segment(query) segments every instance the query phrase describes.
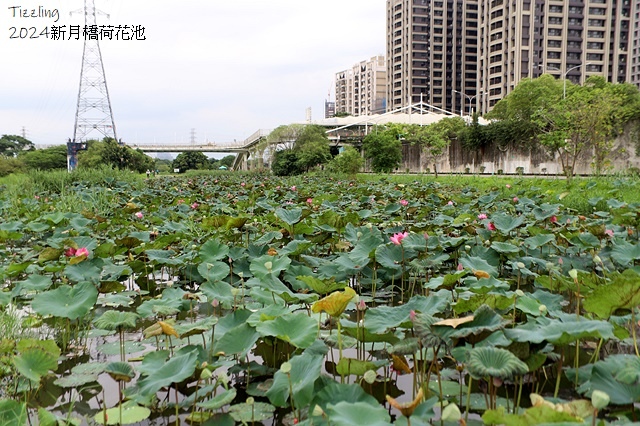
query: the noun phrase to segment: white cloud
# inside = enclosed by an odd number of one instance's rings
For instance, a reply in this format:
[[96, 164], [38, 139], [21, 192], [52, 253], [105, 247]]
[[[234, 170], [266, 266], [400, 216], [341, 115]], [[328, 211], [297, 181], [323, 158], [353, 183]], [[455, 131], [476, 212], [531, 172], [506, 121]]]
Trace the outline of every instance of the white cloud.
[[[360, 61], [385, 52], [385, 0], [213, 0], [203, 1], [134, 0], [96, 0], [96, 7], [110, 13], [110, 20], [98, 15], [98, 24], [145, 26], [146, 41], [102, 41], [101, 48], [118, 134], [125, 141], [149, 142], [165, 140], [171, 142], [178, 137], [188, 141], [191, 129], [195, 127], [198, 140], [242, 140], [258, 129], [304, 120], [306, 107], [312, 107], [314, 118], [321, 118], [327, 91], [333, 92], [334, 74]], [[0, 8], [0, 28], [6, 29], [0, 47], [0, 55], [5, 59], [0, 80], [0, 133], [19, 133], [24, 125], [30, 137], [37, 143], [63, 143], [73, 132], [82, 50], [82, 41], [26, 40], [8, 40], [10, 26], [41, 27], [52, 24], [51, 20], [35, 18], [13, 18], [9, 10]], [[60, 25], [83, 24], [82, 14], [69, 15], [70, 11], [82, 8], [82, 0], [13, 0], [24, 8], [44, 6], [60, 10]]]

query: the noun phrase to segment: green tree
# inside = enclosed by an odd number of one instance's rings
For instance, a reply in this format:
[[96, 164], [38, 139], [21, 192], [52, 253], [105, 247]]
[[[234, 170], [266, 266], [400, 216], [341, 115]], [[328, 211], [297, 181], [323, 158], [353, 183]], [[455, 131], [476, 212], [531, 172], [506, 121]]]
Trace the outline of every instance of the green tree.
[[450, 144], [452, 139], [457, 137], [457, 135], [465, 129], [465, 123], [463, 119], [459, 117], [444, 118], [427, 126], [412, 125], [405, 130], [406, 134], [405, 138], [413, 143], [417, 143], [422, 147], [428, 162], [432, 160], [435, 176], [438, 177], [437, 162], [445, 153]]
[[228, 168], [231, 168], [235, 160], [236, 156], [237, 155], [228, 155], [219, 160], [218, 165], [220, 166], [224, 166]]
[[271, 169], [275, 176], [292, 176], [300, 174], [304, 171], [300, 166], [298, 155], [299, 154], [291, 149], [281, 149], [283, 150], [276, 151], [272, 159]]
[[2, 156], [13, 157], [25, 150], [30, 149], [35, 149], [32, 142], [27, 139], [17, 135], [2, 135], [0, 138], [0, 155]]
[[0, 156], [0, 177], [4, 177], [13, 173], [18, 173], [24, 171], [26, 167], [20, 159], [12, 157], [8, 157]]
[[205, 169], [209, 169], [209, 160], [205, 153], [193, 151], [186, 152], [180, 153], [172, 163], [172, 167], [175, 169], [179, 169], [181, 173], [188, 170]]
[[342, 152], [341, 152], [328, 163], [328, 170], [335, 173], [342, 173], [354, 178], [364, 165], [364, 161], [360, 154], [353, 146], [347, 145]]
[[58, 145], [46, 149], [26, 151], [21, 152], [18, 157], [26, 166], [29, 169], [47, 170], [62, 169], [67, 169], [67, 149], [66, 145]]
[[119, 169], [127, 169], [142, 173], [154, 167], [154, 160], [139, 150], [135, 150], [125, 145], [118, 144], [113, 138], [105, 138], [101, 141], [93, 140], [87, 141], [87, 150], [78, 152], [78, 167], [83, 168], [95, 168], [107, 165]]
[[325, 129], [321, 126], [315, 125], [306, 125], [298, 136], [294, 145], [293, 150], [297, 155], [300, 169], [307, 170], [318, 165], [324, 164], [330, 160], [331, 156], [329, 142]]
[[395, 125], [390, 125], [381, 129], [377, 127], [374, 131], [365, 137], [363, 141], [364, 150], [366, 158], [371, 160], [371, 167], [374, 172], [390, 172], [399, 167], [402, 161], [402, 143], [400, 139], [404, 137], [399, 126]]

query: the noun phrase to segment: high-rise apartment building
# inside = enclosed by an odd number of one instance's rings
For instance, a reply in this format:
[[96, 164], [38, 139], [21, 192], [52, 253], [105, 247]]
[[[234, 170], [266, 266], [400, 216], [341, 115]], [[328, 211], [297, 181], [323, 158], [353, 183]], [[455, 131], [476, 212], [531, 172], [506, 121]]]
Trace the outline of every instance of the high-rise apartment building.
[[522, 79], [548, 73], [575, 83], [582, 83], [590, 75], [601, 75], [611, 82], [634, 82], [640, 86], [640, 0], [387, 0], [387, 33], [388, 109], [396, 109], [421, 100], [431, 105], [451, 112], [467, 114], [477, 108], [484, 113], [511, 92]]
[[480, 23], [479, 89], [483, 94], [483, 111], [490, 109], [501, 99], [511, 92], [521, 79], [549, 73], [576, 83], [582, 83], [590, 75], [600, 75], [613, 83], [630, 81], [631, 13], [632, 9], [631, 0], [482, 0], [480, 6], [481, 18]]
[[632, 20], [633, 26], [631, 36], [631, 47], [630, 82], [640, 88], [640, 0], [633, 0]]
[[384, 56], [380, 55], [354, 65], [352, 68], [336, 73], [335, 80], [335, 93], [336, 97], [335, 108], [335, 113], [347, 113], [354, 116], [384, 113], [386, 111], [387, 71]]
[[421, 101], [448, 111], [466, 114], [477, 93], [478, 25], [478, 0], [387, 0], [387, 28], [388, 110], [395, 110]]

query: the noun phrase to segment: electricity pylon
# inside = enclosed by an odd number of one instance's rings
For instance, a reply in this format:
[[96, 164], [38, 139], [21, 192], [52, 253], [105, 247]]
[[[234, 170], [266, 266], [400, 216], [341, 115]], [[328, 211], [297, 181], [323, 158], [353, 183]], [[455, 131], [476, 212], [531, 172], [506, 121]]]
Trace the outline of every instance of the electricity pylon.
[[83, 53], [74, 129], [73, 139], [67, 143], [68, 153], [68, 170], [72, 171], [77, 166], [77, 152], [86, 148], [86, 142], [89, 135], [99, 133], [98, 139], [105, 137], [111, 137], [118, 142], [116, 130], [99, 43], [99, 34], [90, 34], [88, 30], [92, 26], [96, 26], [96, 11], [94, 0], [84, 0], [84, 8], [85, 24]]

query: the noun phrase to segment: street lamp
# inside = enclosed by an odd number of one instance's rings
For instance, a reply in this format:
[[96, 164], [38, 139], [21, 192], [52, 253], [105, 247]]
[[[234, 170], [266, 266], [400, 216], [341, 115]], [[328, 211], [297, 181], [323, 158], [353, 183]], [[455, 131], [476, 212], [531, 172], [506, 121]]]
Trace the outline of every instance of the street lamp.
[[[566, 99], [566, 78], [569, 72], [570, 72], [578, 68], [591, 64], [591, 62], [586, 62], [586, 63], [578, 65], [568, 69], [563, 75], [563, 99]], [[547, 65], [546, 68], [547, 69], [558, 71], [562, 72], [559, 68], [552, 66]], [[538, 65], [538, 67], [542, 67], [544, 65]]]
[[[453, 89], [453, 92], [455, 92], [465, 96], [469, 101], [469, 111], [468, 113], [469, 117], [471, 116], [472, 102], [478, 95], [481, 95], [485, 93], [483, 92], [478, 93], [475, 95], [471, 96], [457, 90]], [[464, 108], [464, 98], [461, 98], [462, 100], [461, 114], [459, 115], [463, 116]]]
[[566, 78], [568, 73], [575, 69], [591, 64], [591, 62], [586, 62], [585, 64], [581, 64], [573, 67], [569, 69], [564, 73], [563, 78], [563, 99], [567, 98], [566, 97]]

